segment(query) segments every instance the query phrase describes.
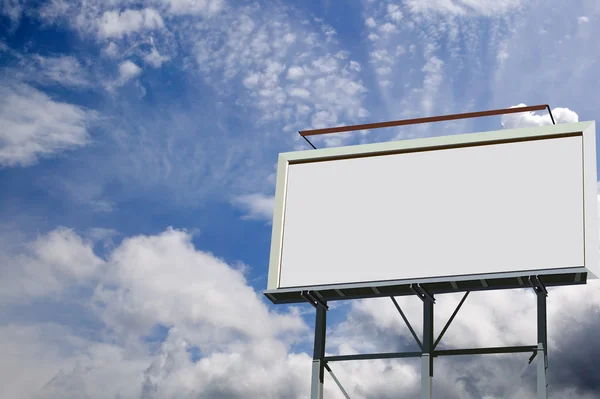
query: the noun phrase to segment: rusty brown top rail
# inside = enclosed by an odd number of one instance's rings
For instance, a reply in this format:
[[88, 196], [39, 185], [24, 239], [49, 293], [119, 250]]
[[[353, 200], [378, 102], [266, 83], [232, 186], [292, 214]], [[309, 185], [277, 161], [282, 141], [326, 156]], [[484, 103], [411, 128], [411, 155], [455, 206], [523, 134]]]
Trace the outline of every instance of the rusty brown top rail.
[[482, 111], [438, 116], [411, 119], [356, 125], [344, 126], [311, 130], [299, 131], [300, 135], [305, 138], [308, 136], [343, 132], [390, 127], [406, 125], [446, 121], [471, 118], [517, 113], [535, 111], [539, 111], [547, 109], [550, 115], [553, 124], [556, 124], [548, 104], [539, 105]]

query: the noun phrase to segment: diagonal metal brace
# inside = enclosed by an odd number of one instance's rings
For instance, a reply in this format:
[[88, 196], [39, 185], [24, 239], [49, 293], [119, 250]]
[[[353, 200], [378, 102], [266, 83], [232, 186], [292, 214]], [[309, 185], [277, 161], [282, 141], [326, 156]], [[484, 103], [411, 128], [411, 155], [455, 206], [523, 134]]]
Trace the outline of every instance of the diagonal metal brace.
[[319, 298], [315, 295], [314, 295], [312, 291], [301, 291], [300, 295], [315, 308], [322, 307], [326, 310], [328, 310], [329, 309], [326, 303]]
[[468, 296], [470, 292], [471, 291], [467, 291], [459, 303], [457, 307], [442, 330], [440, 334], [436, 340], [433, 346], [433, 349], [435, 349], [439, 343], [445, 333], [449, 327]]
[[299, 133], [303, 138], [313, 149], [317, 149], [315, 145], [306, 137], [299, 132]]
[[430, 293], [423, 287], [419, 284], [410, 284], [410, 289], [423, 301], [430, 301], [435, 304], [435, 300], [432, 294]]
[[331, 369], [327, 363], [325, 363], [324, 366], [325, 368], [329, 373], [335, 382], [342, 392], [346, 399], [351, 399], [349, 395], [343, 387]]
[[394, 297], [390, 297], [395, 306], [399, 312], [405, 323], [406, 324], [417, 343], [421, 350], [423, 349], [423, 346], [419, 338], [412, 327], [407, 318]]

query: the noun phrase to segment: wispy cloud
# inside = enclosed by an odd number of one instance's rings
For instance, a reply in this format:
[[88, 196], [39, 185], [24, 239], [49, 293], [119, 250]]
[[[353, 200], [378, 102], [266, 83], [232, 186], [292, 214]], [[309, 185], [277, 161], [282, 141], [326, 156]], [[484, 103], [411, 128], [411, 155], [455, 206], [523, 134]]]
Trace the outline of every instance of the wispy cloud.
[[183, 0], [161, 0], [167, 7], [168, 12], [175, 15], [208, 15], [208, 16], [216, 14], [224, 8], [226, 3], [225, 0], [201, 0], [197, 1]]
[[298, 24], [277, 8], [265, 9], [254, 6], [240, 9], [235, 13], [225, 13], [204, 23], [196, 34], [191, 36], [205, 38], [194, 43], [197, 64], [206, 79], [224, 93], [241, 83], [247, 93], [241, 100], [245, 107], [258, 109], [260, 113], [258, 121], [262, 123], [277, 122], [284, 125], [283, 132], [290, 132], [308, 127], [322, 127], [326, 124], [341, 124], [362, 119], [369, 114], [362, 103], [366, 89], [355, 68], [359, 63], [340, 50], [333, 29], [329, 26], [310, 23]]
[[233, 199], [233, 204], [242, 209], [245, 213], [243, 217], [244, 219], [257, 220], [263, 220], [271, 222], [273, 215], [274, 197], [256, 193], [254, 194], [248, 194], [239, 196]]
[[91, 88], [93, 84], [89, 69], [83, 65], [77, 57], [70, 55], [48, 55], [44, 56], [40, 54], [22, 54], [2, 43], [0, 46], [0, 50], [6, 51], [7, 61], [4, 67], [6, 75], [13, 81], [21, 81], [47, 87], [61, 87], [69, 89], [84, 89]]
[[434, 0], [426, 2], [422, 2], [417, 0], [407, 0], [405, 5], [413, 12], [421, 13], [424, 12], [432, 12], [450, 14], [466, 15], [470, 14], [492, 16], [516, 10], [523, 4], [522, 0], [477, 0], [473, 1], [465, 0]]
[[27, 166], [35, 163], [42, 157], [49, 156], [70, 149], [86, 145], [90, 139], [89, 131], [91, 122], [97, 117], [94, 112], [72, 104], [52, 100], [49, 96], [26, 84], [16, 84], [6, 83], [0, 86], [0, 166]]
[[120, 38], [128, 34], [138, 32], [142, 30], [155, 30], [164, 28], [164, 23], [160, 14], [155, 10], [151, 8], [147, 8], [139, 10], [134, 10], [128, 9], [122, 12], [116, 11], [107, 11], [103, 13], [98, 22], [98, 32], [101, 38]]

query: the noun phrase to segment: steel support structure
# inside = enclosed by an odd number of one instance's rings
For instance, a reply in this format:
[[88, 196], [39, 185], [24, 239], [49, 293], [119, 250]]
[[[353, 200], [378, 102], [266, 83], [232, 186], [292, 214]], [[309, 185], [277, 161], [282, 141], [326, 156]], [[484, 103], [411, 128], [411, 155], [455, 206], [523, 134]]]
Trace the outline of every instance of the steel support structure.
[[326, 302], [321, 299], [317, 293], [308, 291], [303, 293], [303, 297], [316, 308], [315, 333], [310, 399], [323, 399], [324, 372], [328, 371], [346, 398], [350, 397], [329, 367], [328, 362], [359, 360], [392, 359], [421, 357], [421, 399], [432, 399], [433, 361], [435, 357], [445, 356], [487, 354], [532, 353], [528, 365], [536, 358], [537, 372], [537, 399], [548, 399], [547, 382], [548, 354], [547, 329], [547, 311], [546, 302], [548, 291], [538, 276], [530, 276], [529, 281], [537, 296], [537, 345], [459, 349], [435, 349], [469, 294], [467, 291], [438, 337], [434, 341], [434, 310], [435, 298], [422, 287], [416, 284], [410, 288], [423, 301], [423, 336], [421, 342], [395, 299], [391, 297], [393, 302], [419, 346], [420, 351], [329, 356], [325, 356], [326, 314], [328, 308]]

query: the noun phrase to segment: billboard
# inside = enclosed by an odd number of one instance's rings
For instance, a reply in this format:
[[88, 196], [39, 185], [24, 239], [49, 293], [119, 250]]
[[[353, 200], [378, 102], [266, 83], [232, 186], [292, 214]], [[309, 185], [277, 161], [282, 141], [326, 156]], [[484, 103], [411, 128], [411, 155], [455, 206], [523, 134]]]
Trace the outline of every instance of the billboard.
[[429, 284], [433, 291], [442, 292], [474, 288], [504, 288], [526, 284], [523, 280], [532, 275], [546, 276], [547, 285], [576, 284], [600, 276], [598, 227], [595, 126], [593, 122], [577, 123], [294, 152], [279, 154], [267, 296], [274, 302], [292, 302], [300, 299], [297, 293], [309, 289], [336, 299], [382, 295], [395, 286], [395, 295], [411, 284]]

